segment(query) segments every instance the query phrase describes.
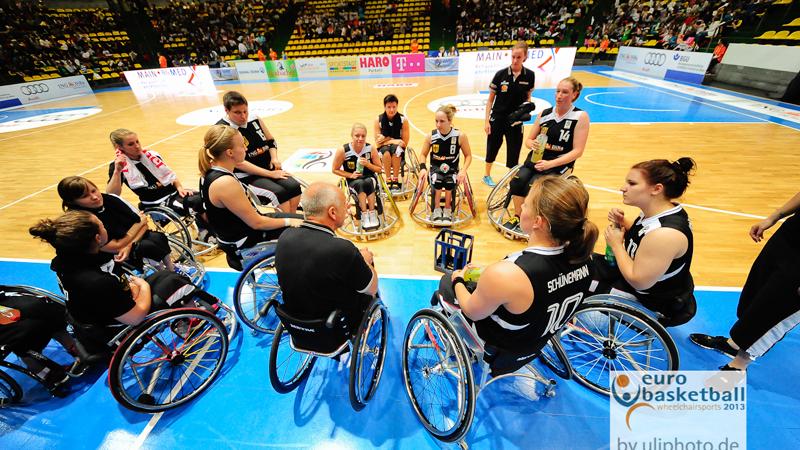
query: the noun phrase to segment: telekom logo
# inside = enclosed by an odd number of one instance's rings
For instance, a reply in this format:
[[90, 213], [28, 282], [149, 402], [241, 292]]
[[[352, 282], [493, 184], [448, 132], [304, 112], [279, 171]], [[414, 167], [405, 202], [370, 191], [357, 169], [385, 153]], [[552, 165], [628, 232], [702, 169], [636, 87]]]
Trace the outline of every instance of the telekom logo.
[[424, 54], [408, 54], [406, 55], [392, 55], [393, 71], [395, 73], [420, 72], [424, 71]]

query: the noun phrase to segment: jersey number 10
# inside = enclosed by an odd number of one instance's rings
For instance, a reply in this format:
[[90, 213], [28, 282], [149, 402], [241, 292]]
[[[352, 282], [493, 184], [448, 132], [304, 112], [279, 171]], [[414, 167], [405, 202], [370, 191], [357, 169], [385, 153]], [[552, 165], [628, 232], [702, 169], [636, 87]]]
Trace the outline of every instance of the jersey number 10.
[[580, 303], [584, 293], [579, 293], [566, 298], [563, 302], [550, 305], [547, 309], [548, 313], [549, 313], [548, 324], [542, 336], [542, 337], [554, 334], [560, 330], [572, 316]]

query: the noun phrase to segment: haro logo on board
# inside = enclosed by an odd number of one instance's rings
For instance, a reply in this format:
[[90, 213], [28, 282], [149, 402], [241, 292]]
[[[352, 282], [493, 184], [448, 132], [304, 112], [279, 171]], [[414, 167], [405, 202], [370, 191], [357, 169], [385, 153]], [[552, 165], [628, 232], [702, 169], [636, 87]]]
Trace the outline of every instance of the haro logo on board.
[[391, 67], [390, 60], [388, 56], [363, 56], [359, 58], [360, 68], [387, 68]]

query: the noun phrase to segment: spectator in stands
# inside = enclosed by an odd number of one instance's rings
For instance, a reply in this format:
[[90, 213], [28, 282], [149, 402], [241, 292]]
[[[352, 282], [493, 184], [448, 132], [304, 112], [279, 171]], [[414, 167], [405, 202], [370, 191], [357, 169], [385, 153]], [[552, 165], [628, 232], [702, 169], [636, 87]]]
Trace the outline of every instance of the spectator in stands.
[[262, 61], [260, 62], [266, 61], [266, 56], [263, 51], [263, 49], [259, 48], [257, 54], [258, 61]]
[[410, 45], [410, 52], [413, 53], [418, 53], [419, 51], [419, 47], [420, 47], [418, 42], [417, 39], [412, 39]]
[[158, 53], [158, 57], [159, 67], [162, 68], [166, 68], [167, 66], [168, 65], [166, 56], [161, 52]]
[[278, 59], [277, 53], [274, 49], [270, 47], [269, 52], [269, 56], [270, 60], [274, 61]]

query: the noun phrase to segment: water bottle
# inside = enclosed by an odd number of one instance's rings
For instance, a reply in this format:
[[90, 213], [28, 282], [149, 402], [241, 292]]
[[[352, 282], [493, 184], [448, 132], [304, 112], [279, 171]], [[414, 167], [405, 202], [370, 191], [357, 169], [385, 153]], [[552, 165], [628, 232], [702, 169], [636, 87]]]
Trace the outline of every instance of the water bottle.
[[545, 150], [546, 145], [548, 140], [547, 135], [547, 127], [542, 127], [540, 133], [536, 139], [539, 144], [538, 149], [534, 150], [533, 154], [532, 161], [535, 162], [542, 160]]
[[464, 272], [464, 277], [463, 277], [465, 281], [470, 282], [477, 283], [485, 267], [477, 266], [473, 266], [475, 267], [471, 267]]
[[617, 263], [616, 264], [616, 259], [612, 249], [609, 244], [606, 245], [605, 254], [605, 259], [608, 264], [613, 267], [616, 267]]
[[364, 169], [364, 167], [362, 163], [360, 157], [357, 161], [355, 173], [360, 174], [362, 174]]

